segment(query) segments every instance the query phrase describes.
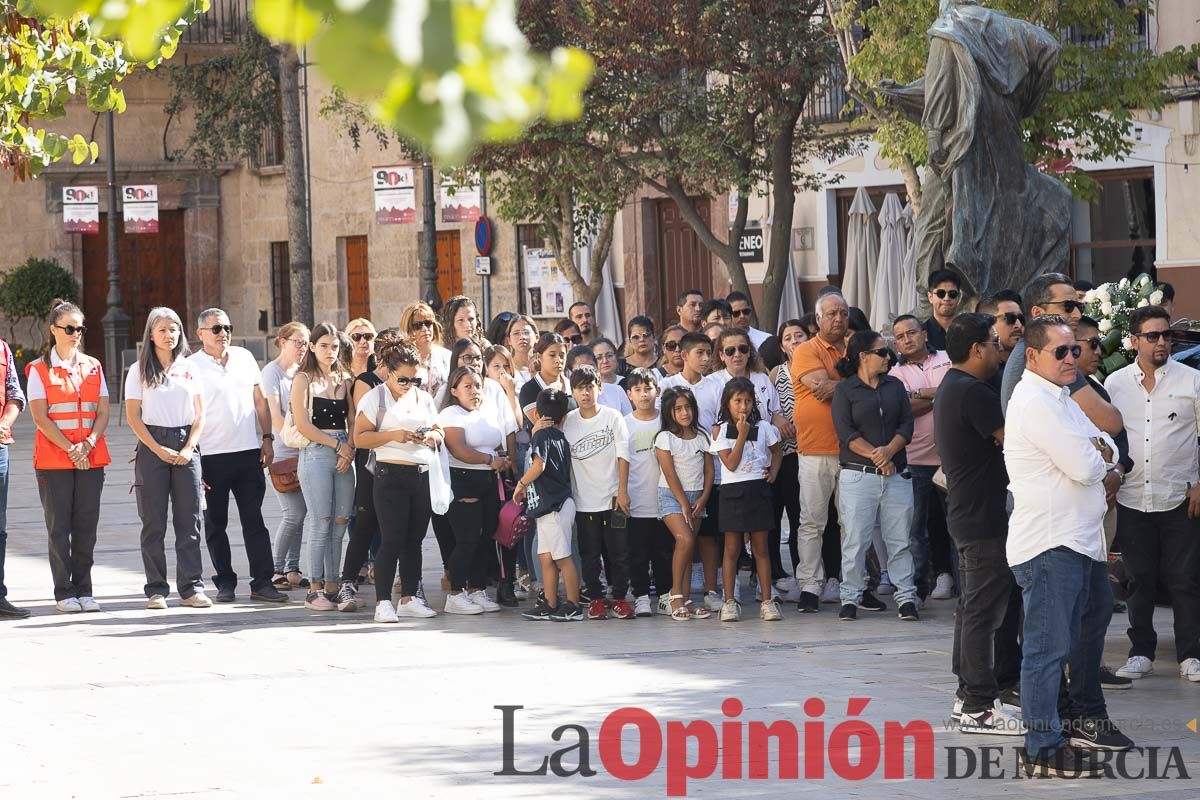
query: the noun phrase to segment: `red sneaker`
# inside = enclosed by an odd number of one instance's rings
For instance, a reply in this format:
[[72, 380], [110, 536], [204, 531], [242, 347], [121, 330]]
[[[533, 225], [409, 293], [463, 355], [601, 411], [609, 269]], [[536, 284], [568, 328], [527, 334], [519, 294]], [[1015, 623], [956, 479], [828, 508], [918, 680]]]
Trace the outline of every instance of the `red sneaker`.
[[590, 620], [602, 620], [608, 618], [608, 612], [604, 600], [600, 598], [598, 598], [591, 601], [588, 608], [587, 618]]
[[626, 600], [621, 599], [614, 602], [612, 606], [613, 615], [619, 619], [629, 619], [635, 617], [635, 613]]

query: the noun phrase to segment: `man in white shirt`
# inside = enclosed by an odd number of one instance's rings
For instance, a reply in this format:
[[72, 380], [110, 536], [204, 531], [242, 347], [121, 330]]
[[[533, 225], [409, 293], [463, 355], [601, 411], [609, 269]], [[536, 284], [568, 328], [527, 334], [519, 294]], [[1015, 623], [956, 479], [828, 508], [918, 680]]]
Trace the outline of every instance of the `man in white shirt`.
[[1133, 467], [1118, 493], [1118, 538], [1131, 579], [1128, 606], [1130, 647], [1128, 660], [1117, 675], [1136, 679], [1152, 673], [1158, 639], [1153, 625], [1155, 586], [1160, 579], [1165, 586], [1173, 604], [1175, 649], [1181, 677], [1200, 683], [1200, 456], [1196, 445], [1200, 429], [1200, 372], [1170, 358], [1172, 334], [1168, 313], [1159, 306], [1150, 306], [1134, 310], [1129, 318], [1137, 356], [1135, 363], [1109, 376], [1105, 386], [1125, 421]]
[[[205, 423], [199, 442], [203, 480], [206, 486], [204, 520], [206, 544], [216, 572], [213, 578], [219, 604], [234, 602], [238, 577], [233, 568], [227, 531], [229, 496], [231, 492], [237, 505], [249, 565], [251, 600], [285, 603], [289, 597], [272, 586], [273, 562], [270, 538], [261, 510], [266, 488], [264, 469], [273, 461], [273, 437], [269, 407], [261, 390], [261, 372], [252, 354], [244, 348], [231, 346], [232, 328], [226, 313], [213, 307], [199, 314], [197, 332], [204, 348], [189, 358], [204, 397]], [[263, 433], [260, 439], [255, 427], [255, 420]]]
[[753, 309], [749, 298], [744, 292], [735, 291], [726, 296], [726, 300], [731, 306], [732, 326], [746, 332], [756, 350], [762, 351], [765, 342], [774, 337], [771, 333], [752, 327], [752, 321]]
[[[1055, 774], [1096, 771], [1097, 765], [1073, 748], [1124, 750], [1133, 745], [1108, 719], [1099, 677], [1104, 637], [1112, 612], [1103, 521], [1108, 501], [1120, 484], [1117, 447], [1111, 437], [1097, 429], [1071, 397], [1068, 388], [1077, 376], [1076, 359], [1081, 350], [1067, 321], [1055, 315], [1043, 315], [1031, 321], [1025, 331], [1026, 369], [1013, 392], [1006, 417], [1004, 455], [1015, 505], [1009, 524], [1007, 558], [1022, 593], [1025, 614], [1020, 699], [1026, 732], [1026, 770]], [[1082, 657], [1073, 659], [1069, 688], [1069, 742], [1065, 742], [1057, 705], [1064, 666], [1077, 646]]]

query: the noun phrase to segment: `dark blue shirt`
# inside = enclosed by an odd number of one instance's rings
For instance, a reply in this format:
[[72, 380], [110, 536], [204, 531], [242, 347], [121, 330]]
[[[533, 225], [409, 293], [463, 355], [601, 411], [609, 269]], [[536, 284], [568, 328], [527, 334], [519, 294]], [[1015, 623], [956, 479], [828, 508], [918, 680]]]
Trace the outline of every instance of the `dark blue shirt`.
[[[873, 467], [872, 461], [850, 449], [849, 443], [860, 438], [870, 447], [881, 447], [890, 443], [897, 433], [908, 442], [912, 440], [914, 424], [912, 410], [904, 384], [898, 379], [886, 374], [879, 377], [877, 387], [873, 388], [855, 375], [838, 383], [832, 401], [832, 415], [840, 446], [840, 463], [845, 464], [856, 464]], [[899, 472], [908, 465], [903, 447], [891, 460]]]
[[539, 457], [544, 463], [543, 473], [527, 488], [527, 510], [530, 517], [535, 518], [560, 510], [565, 500], [571, 497], [571, 484], [570, 469], [571, 461], [570, 446], [563, 432], [557, 428], [548, 428], [534, 432], [531, 444], [531, 457]]

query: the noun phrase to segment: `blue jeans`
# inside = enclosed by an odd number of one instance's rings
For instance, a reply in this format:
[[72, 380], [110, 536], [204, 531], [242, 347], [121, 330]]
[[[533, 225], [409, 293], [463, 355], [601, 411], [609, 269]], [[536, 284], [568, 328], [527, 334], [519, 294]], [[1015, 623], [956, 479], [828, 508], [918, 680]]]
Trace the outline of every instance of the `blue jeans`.
[[0, 599], [5, 599], [7, 591], [4, 581], [4, 570], [7, 534], [6, 528], [7, 524], [7, 508], [9, 465], [9, 452], [7, 446], [0, 445]]
[[[337, 454], [335, 449], [315, 443], [300, 451], [298, 473], [305, 504], [308, 510], [306, 517], [306, 531], [309, 541], [310, 565], [312, 590], [317, 592], [319, 582], [336, 582], [340, 574], [342, 543], [353, 507], [355, 488], [353, 469], [340, 473], [336, 472]], [[334, 433], [340, 442], [345, 440], [345, 433]]]
[[[942, 573], [948, 573], [958, 578], [954, 562], [954, 548], [948, 540], [945, 521], [946, 507], [933, 482], [933, 477], [939, 467], [909, 464], [908, 468], [911, 475], [914, 500], [914, 509], [910, 531], [910, 544], [914, 569], [914, 582], [922, 596], [927, 595], [932, 589], [937, 576]], [[930, 512], [941, 516], [935, 519], [936, 529], [930, 523]], [[929, 573], [932, 564], [934, 574]]]
[[842, 573], [840, 599], [842, 604], [854, 604], [861, 600], [866, 584], [866, 555], [872, 544], [872, 536], [877, 518], [888, 553], [887, 568], [890, 580], [896, 589], [895, 596], [897, 604], [916, 601], [916, 590], [913, 580], [913, 565], [909, 539], [913, 508], [913, 494], [910, 480], [898, 474], [889, 477], [844, 469], [840, 472], [838, 488], [838, 513], [844, 532], [842, 548]]
[[274, 569], [276, 573], [299, 572], [303, 533], [306, 516], [306, 507], [303, 489], [287, 493], [275, 492], [282, 512], [282, 517], [277, 528], [274, 549]]
[[1099, 680], [1099, 669], [1105, 631], [1111, 618], [1112, 596], [1108, 586], [1107, 565], [1060, 545], [1011, 568], [1022, 591], [1024, 614], [1020, 699], [1022, 707], [1022, 718], [1028, 729], [1025, 739], [1026, 750], [1032, 755], [1052, 752], [1063, 745], [1062, 723], [1059, 713], [1059, 694], [1064, 664], [1071, 663], [1071, 680], [1068, 705], [1072, 716], [1105, 716], [1105, 707]]

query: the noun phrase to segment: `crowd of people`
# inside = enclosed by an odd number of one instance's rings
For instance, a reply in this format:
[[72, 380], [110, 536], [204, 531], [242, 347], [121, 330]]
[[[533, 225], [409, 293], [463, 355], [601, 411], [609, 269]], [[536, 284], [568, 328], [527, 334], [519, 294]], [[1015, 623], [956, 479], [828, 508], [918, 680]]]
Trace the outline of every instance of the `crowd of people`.
[[[450, 298], [439, 313], [421, 301], [406, 306], [396, 326], [380, 330], [368, 319], [279, 327], [276, 357], [263, 367], [234, 341], [229, 316], [216, 307], [198, 315], [193, 354], [183, 320], [168, 307], [150, 311], [138, 357], [123, 379], [126, 417], [137, 439], [134, 475], [148, 610], [168, 608], [166, 529], [174, 531], [176, 593], [185, 608], [235, 602], [239, 582], [227, 531], [232, 494], [245, 545], [250, 601], [287, 604], [296, 590], [311, 611], [353, 612], [372, 605], [377, 623], [437, 616], [423, 582], [422, 543], [431, 528], [441, 557], [442, 613], [474, 616], [518, 607], [528, 620], [632, 619], [660, 614], [674, 621], [738, 621], [751, 595], [762, 621], [781, 621], [785, 602], [809, 615], [832, 603], [843, 622], [886, 610], [890, 594], [900, 621], [917, 622], [927, 600], [957, 597], [952, 669], [960, 681], [952, 712], [964, 733], [1025, 735], [1031, 765], [1050, 770], [1089, 770], [1083, 751], [1133, 746], [1108, 717], [1103, 689], [1121, 689], [1153, 671], [1155, 586], [1164, 584], [1173, 607], [1176, 656], [1181, 677], [1200, 683], [1200, 373], [1170, 359], [1172, 294], [1131, 316], [1136, 362], [1099, 382], [1100, 325], [1083, 314], [1082, 287], [1056, 272], [1040, 276], [1022, 291], [1003, 290], [967, 309], [959, 276], [945, 269], [930, 276], [928, 320], [905, 314], [879, 332], [831, 286], [821, 290], [814, 313], [783, 321], [774, 333], [753, 328], [751, 299], [739, 291], [720, 299], [685, 290], [665, 331], [646, 315], [629, 319], [621, 347], [600, 333], [591, 307], [579, 302], [549, 331], [526, 315], [504, 311], [485, 325], [469, 297]], [[86, 321], [77, 305], [62, 301], [50, 311], [50, 348], [30, 366], [24, 391], [5, 345], [0, 443], [27, 404], [37, 428], [33, 459], [47, 530], [56, 610], [64, 614], [99, 612], [91, 575], [108, 451], [109, 392], [100, 363], [80, 349]], [[1114, 611], [1107, 556], [1118, 543], [1129, 573], [1129, 658], [1114, 674], [1101, 664], [1104, 636]], [[261, 513], [269, 477], [282, 515], [272, 538]], [[0, 517], [0, 618], [29, 616], [5, 598]], [[211, 599], [203, 576], [202, 541], [213, 566]], [[0, 447], [0, 492], [7, 493], [7, 447]]]

